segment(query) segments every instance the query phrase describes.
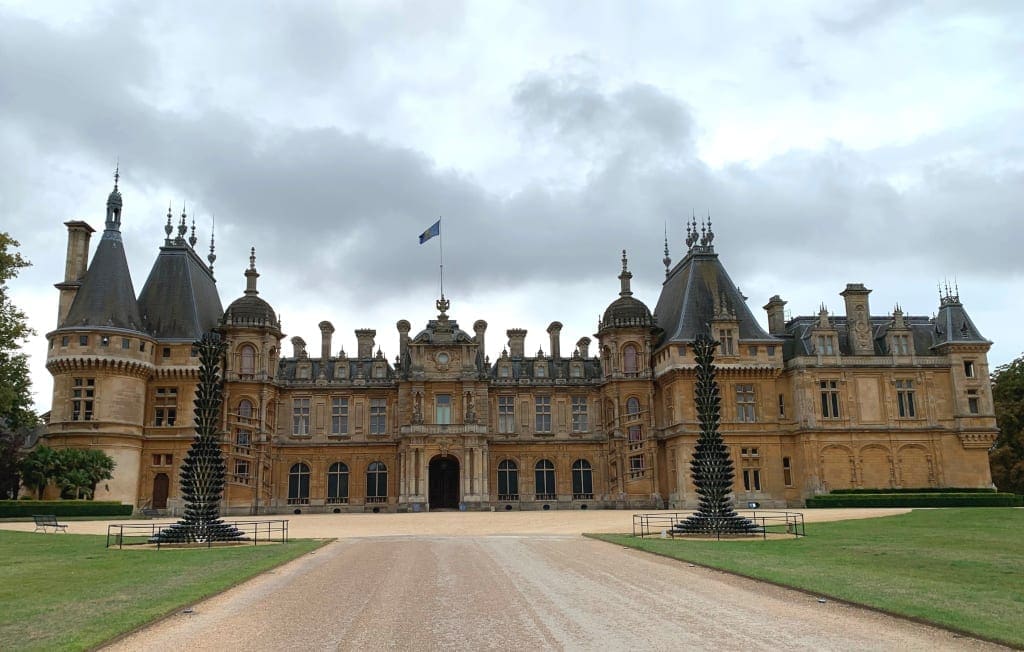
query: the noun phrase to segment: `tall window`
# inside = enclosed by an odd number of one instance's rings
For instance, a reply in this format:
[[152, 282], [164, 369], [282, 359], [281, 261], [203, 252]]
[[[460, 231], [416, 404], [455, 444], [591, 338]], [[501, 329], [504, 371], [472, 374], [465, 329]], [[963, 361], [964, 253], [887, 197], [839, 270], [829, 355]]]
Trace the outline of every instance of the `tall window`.
[[721, 329], [719, 332], [720, 345], [721, 345], [720, 351], [722, 355], [735, 355], [735, 342], [733, 329]]
[[239, 401], [237, 409], [239, 423], [243, 426], [236, 431], [236, 444], [241, 447], [246, 447], [250, 446], [251, 434], [250, 426], [253, 413], [253, 403], [247, 399], [243, 399]]
[[236, 459], [234, 462], [234, 476], [233, 480], [238, 483], [247, 484], [249, 483], [249, 462], [246, 460]]
[[639, 400], [635, 397], [631, 397], [627, 399], [626, 408], [627, 416], [631, 418], [635, 418], [639, 416], [640, 412], [640, 405]]
[[498, 499], [504, 501], [519, 500], [518, 475], [518, 469], [517, 465], [514, 461], [505, 459], [501, 461], [498, 466]]
[[786, 416], [785, 402], [785, 398], [783, 394], [778, 394], [778, 416], [782, 418]]
[[743, 447], [741, 450], [742, 478], [745, 491], [761, 491], [760, 460], [759, 449], [756, 447]]
[[593, 499], [593, 489], [592, 468], [590, 462], [584, 459], [580, 459], [575, 461], [572, 466], [573, 500]]
[[572, 432], [585, 432], [589, 430], [587, 406], [587, 397], [572, 397]]
[[836, 419], [840, 417], [838, 384], [838, 380], [822, 380], [820, 383], [820, 392], [822, 417], [828, 419]]
[[541, 433], [550, 433], [552, 428], [551, 419], [551, 400], [550, 396], [537, 396], [535, 399], [535, 431]]
[[969, 413], [974, 414], [978, 414], [980, 411], [980, 405], [979, 401], [978, 390], [974, 389], [967, 390], [968, 408]]
[[95, 396], [95, 379], [91, 378], [74, 378], [73, 381], [71, 407], [71, 419], [74, 421], [89, 421], [93, 419], [93, 407]]
[[387, 403], [386, 399], [380, 398], [370, 399], [370, 434], [386, 434], [387, 430], [387, 417], [386, 413], [387, 407]]
[[435, 398], [435, 424], [451, 424], [452, 414], [452, 398], [450, 394], [438, 394]]
[[820, 335], [816, 337], [817, 345], [817, 353], [823, 355], [834, 355], [834, 350], [833, 337], [830, 335]]
[[643, 455], [634, 455], [629, 458], [629, 468], [630, 478], [635, 479], [643, 476], [645, 471], [644, 459]]
[[638, 370], [638, 361], [637, 348], [631, 344], [627, 344], [623, 349], [623, 371], [626, 373], [636, 373]]
[[755, 401], [754, 386], [751, 384], [738, 384], [736, 388], [737, 421], [750, 423], [755, 422]]
[[309, 494], [310, 472], [309, 466], [304, 463], [296, 463], [291, 468], [289, 474], [288, 505], [300, 504], [309, 504]]
[[387, 468], [382, 462], [376, 461], [369, 464], [366, 474], [366, 503], [386, 503], [388, 493], [387, 486]]
[[154, 400], [154, 426], [174, 426], [176, 422], [177, 396], [177, 388], [173, 387], [159, 387], [155, 389]]
[[783, 478], [785, 486], [789, 487], [793, 486], [792, 474], [791, 457], [783, 457], [782, 460], [783, 474]]
[[556, 495], [554, 465], [550, 460], [542, 459], [536, 463], [535, 470], [536, 500], [554, 500]]
[[895, 380], [898, 414], [900, 418], [912, 418], [916, 417], [916, 412], [913, 380]]
[[975, 377], [975, 371], [974, 362], [971, 360], [965, 360], [963, 363], [964, 369], [964, 373], [966, 377], [971, 378]]
[[327, 478], [327, 504], [347, 504], [349, 497], [349, 470], [346, 464], [342, 462], [336, 462], [329, 467]]
[[297, 398], [293, 400], [293, 435], [308, 435], [310, 431], [310, 398]]
[[256, 351], [254, 347], [248, 344], [244, 344], [240, 350], [240, 374], [244, 376], [251, 376], [255, 374], [255, 367]]
[[349, 432], [348, 415], [349, 406], [347, 398], [339, 397], [333, 397], [331, 405], [331, 434], [336, 435], [345, 435]]
[[498, 433], [514, 433], [516, 429], [514, 417], [514, 396], [499, 395], [498, 398]]

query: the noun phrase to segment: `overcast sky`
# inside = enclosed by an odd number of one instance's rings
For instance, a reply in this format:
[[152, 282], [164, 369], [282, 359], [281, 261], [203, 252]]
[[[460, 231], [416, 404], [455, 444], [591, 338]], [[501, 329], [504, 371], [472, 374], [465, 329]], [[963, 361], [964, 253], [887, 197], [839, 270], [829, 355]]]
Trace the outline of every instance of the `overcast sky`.
[[249, 247], [256, 246], [261, 295], [281, 313], [287, 336], [301, 335], [319, 353], [317, 322], [330, 319], [337, 329], [334, 348], [355, 351], [355, 328], [374, 328], [388, 360], [397, 354], [396, 320], [409, 319], [415, 331], [437, 312], [439, 241], [418, 245], [417, 235], [443, 215], [444, 287], [453, 316], [467, 332], [477, 318], [489, 321], [487, 353], [499, 356], [509, 328], [528, 328], [527, 351], [549, 350], [545, 328], [554, 319], [564, 323], [562, 350], [595, 332], [597, 317], [617, 295], [621, 249], [628, 249], [635, 295], [653, 308], [662, 285], [665, 228], [674, 262], [683, 256], [684, 222], [694, 212], [714, 218], [717, 252], [763, 323], [766, 299], [780, 293], [792, 314], [816, 314], [820, 302], [841, 315], [846, 282], [867, 284], [873, 314], [888, 314], [897, 301], [907, 313], [932, 315], [938, 307], [937, 283], [950, 280], [982, 333], [995, 342], [989, 356], [994, 367], [1021, 354], [1024, 172], [1024, 6], [1022, 2], [721, 2], [445, 2], [65, 2], [0, 0], [0, 229], [11, 232], [34, 265], [12, 283], [13, 297], [39, 334], [30, 344], [37, 408], [49, 409], [51, 382], [45, 367], [45, 333], [54, 329], [69, 219], [84, 219], [101, 231], [115, 161], [120, 161], [125, 243], [136, 293], [141, 290], [162, 239], [167, 204], [196, 216], [204, 244], [216, 215], [216, 274], [224, 306], [242, 294]]

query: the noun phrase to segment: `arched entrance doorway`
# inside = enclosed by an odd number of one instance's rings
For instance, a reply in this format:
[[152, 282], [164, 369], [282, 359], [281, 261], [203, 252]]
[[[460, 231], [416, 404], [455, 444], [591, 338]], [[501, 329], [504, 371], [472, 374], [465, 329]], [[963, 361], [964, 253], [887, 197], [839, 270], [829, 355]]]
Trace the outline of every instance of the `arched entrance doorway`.
[[169, 489], [169, 479], [167, 474], [163, 473], [158, 473], [154, 478], [153, 484], [152, 501], [151, 509], [166, 509]]
[[459, 501], [459, 472], [460, 468], [458, 459], [453, 456], [437, 456], [431, 459], [429, 466], [429, 508], [434, 509], [457, 508]]

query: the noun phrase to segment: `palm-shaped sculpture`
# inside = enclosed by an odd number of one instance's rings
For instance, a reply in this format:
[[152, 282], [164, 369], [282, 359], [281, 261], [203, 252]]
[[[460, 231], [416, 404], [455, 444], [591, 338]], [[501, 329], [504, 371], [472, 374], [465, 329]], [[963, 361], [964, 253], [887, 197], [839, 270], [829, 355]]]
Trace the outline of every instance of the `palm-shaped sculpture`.
[[196, 436], [183, 462], [180, 479], [182, 496], [185, 502], [184, 517], [177, 523], [162, 530], [152, 538], [152, 542], [169, 543], [185, 543], [221, 541], [238, 541], [246, 538], [244, 533], [219, 518], [220, 504], [226, 479], [226, 469], [221, 453], [219, 424], [223, 394], [223, 383], [220, 372], [227, 344], [215, 333], [206, 333], [196, 345], [200, 358], [199, 376], [195, 401], [195, 416]]
[[733, 464], [718, 428], [720, 419], [720, 396], [717, 382], [715, 378], [714, 352], [718, 342], [701, 333], [695, 340], [693, 346], [697, 364], [695, 403], [701, 430], [691, 462], [691, 472], [699, 499], [698, 511], [673, 527], [673, 532], [684, 534], [752, 534], [759, 530], [752, 521], [737, 515], [730, 496], [734, 477]]

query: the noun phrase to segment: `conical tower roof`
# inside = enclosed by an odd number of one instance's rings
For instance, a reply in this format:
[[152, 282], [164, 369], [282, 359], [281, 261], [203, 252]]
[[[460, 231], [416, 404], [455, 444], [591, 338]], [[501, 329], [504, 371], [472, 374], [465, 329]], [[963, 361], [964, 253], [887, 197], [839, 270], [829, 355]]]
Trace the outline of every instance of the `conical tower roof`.
[[117, 187], [117, 176], [115, 173], [115, 186], [108, 198], [105, 229], [85, 275], [64, 321], [60, 326], [66, 328], [92, 327], [115, 328], [137, 331], [142, 331], [142, 323], [120, 233], [120, 221], [122, 204], [121, 195]]

